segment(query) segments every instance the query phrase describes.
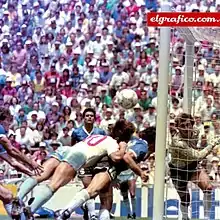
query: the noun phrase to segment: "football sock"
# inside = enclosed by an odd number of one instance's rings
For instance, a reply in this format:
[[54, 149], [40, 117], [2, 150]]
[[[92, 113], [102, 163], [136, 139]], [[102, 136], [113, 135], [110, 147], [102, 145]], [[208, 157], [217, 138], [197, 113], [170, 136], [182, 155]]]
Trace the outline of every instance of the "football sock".
[[188, 206], [186, 205], [182, 205], [182, 203], [180, 207], [182, 214], [182, 219], [188, 219]]
[[127, 210], [127, 213], [130, 214], [131, 214], [130, 205], [129, 199], [125, 199], [124, 201], [123, 199], [123, 202]]
[[33, 213], [35, 212], [43, 205], [53, 196], [53, 192], [51, 188], [47, 185], [43, 185], [39, 187], [39, 189], [40, 193], [37, 193], [33, 202], [30, 207], [31, 207], [32, 214]]
[[110, 214], [108, 210], [106, 209], [101, 209], [99, 213], [99, 220], [110, 220]]
[[90, 200], [86, 201], [86, 205], [89, 213], [89, 217], [90, 216], [96, 215], [95, 206], [95, 200], [93, 199], [88, 199]]
[[28, 178], [24, 181], [20, 187], [19, 191], [17, 196], [18, 196], [19, 199], [23, 200], [26, 195], [38, 184], [37, 180], [31, 177]]
[[132, 197], [134, 198], [131, 198], [131, 202], [132, 210], [133, 213], [136, 213], [136, 197]]
[[85, 202], [89, 199], [90, 199], [90, 197], [86, 189], [84, 189], [82, 190], [76, 194], [71, 203], [71, 205], [68, 209], [68, 210], [71, 214], [75, 209], [79, 207]]
[[203, 205], [204, 203], [204, 217], [209, 219], [210, 218], [211, 206], [212, 204], [211, 199], [212, 195], [210, 191], [205, 191], [204, 194]]

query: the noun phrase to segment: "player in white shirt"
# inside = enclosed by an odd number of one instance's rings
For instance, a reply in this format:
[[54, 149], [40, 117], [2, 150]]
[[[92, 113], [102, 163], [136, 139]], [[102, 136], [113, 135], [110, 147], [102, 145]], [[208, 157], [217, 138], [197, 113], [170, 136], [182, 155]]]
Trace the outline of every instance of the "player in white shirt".
[[[30, 207], [30, 211], [33, 213], [50, 199], [57, 190], [68, 183], [76, 176], [79, 169], [83, 167], [88, 167], [95, 166], [98, 161], [104, 156], [108, 156], [115, 162], [119, 162], [123, 157], [125, 152], [126, 146], [125, 142], [129, 141], [135, 129], [133, 124], [123, 120], [119, 120], [121, 121], [117, 121], [112, 131], [111, 136], [96, 135], [92, 135], [72, 147], [66, 147], [64, 151], [57, 155], [59, 157], [53, 157], [53, 162], [49, 164], [45, 163], [44, 169], [44, 173], [40, 176], [33, 177], [31, 183], [28, 185], [26, 180], [22, 185], [18, 194], [18, 197], [21, 199], [40, 182], [49, 179], [51, 176], [51, 182], [46, 185], [42, 185], [39, 190], [44, 193], [38, 193]], [[28, 190], [24, 188], [30, 188]]]

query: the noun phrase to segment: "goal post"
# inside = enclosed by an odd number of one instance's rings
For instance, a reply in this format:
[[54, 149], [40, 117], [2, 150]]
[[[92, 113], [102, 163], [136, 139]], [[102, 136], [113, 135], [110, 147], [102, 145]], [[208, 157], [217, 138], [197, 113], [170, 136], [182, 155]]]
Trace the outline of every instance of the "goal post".
[[193, 80], [193, 76], [194, 56], [194, 43], [196, 42], [196, 38], [192, 31], [192, 28], [183, 27], [178, 27], [177, 29], [180, 34], [184, 39], [186, 43], [185, 60], [184, 82], [184, 92], [183, 107], [183, 111], [186, 113], [192, 113], [192, 92]]
[[[166, 158], [167, 136], [167, 129], [169, 121], [168, 119], [168, 95], [167, 95], [170, 77], [169, 70], [171, 60], [170, 55], [171, 27], [161, 27], [160, 30], [159, 59], [158, 89], [157, 104], [157, 120], [156, 125], [157, 127], [155, 157], [155, 166], [154, 187], [153, 210], [153, 220], [164, 220], [164, 211], [165, 187], [166, 189], [165, 180]], [[200, 42], [202, 45], [205, 40], [213, 44], [213, 46], [220, 48], [220, 28], [210, 27], [212, 28], [183, 27], [177, 27], [176, 29], [185, 41], [185, 54], [184, 75], [183, 108], [183, 113], [190, 113], [194, 116], [193, 107], [193, 86], [194, 76], [199, 66], [194, 69], [194, 59], [196, 58], [194, 52], [195, 47], [194, 46], [195, 42]], [[212, 193], [207, 190], [203, 190], [203, 196], [204, 216], [210, 215], [211, 211], [207, 208], [210, 204], [212, 200]], [[161, 2], [161, 12], [172, 12], [171, 8], [168, 2]], [[179, 216], [180, 211], [181, 212], [187, 215], [191, 213], [179, 207], [177, 207]], [[191, 215], [195, 210], [195, 204], [193, 204]], [[167, 218], [169, 214], [165, 214], [165, 218]], [[202, 63], [201, 66], [208, 66]], [[193, 214], [193, 218], [198, 218]], [[188, 205], [183, 207], [187, 209]], [[182, 158], [174, 158], [178, 160]], [[174, 196], [172, 191], [171, 196]], [[177, 206], [180, 206], [179, 201]], [[188, 178], [187, 181], [184, 182], [189, 182]], [[196, 207], [196, 212], [198, 211]], [[179, 180], [178, 176], [177, 180]]]
[[[164, 208], [164, 191], [165, 169], [166, 146], [167, 132], [167, 117], [168, 109], [167, 105], [168, 101], [168, 91], [169, 77], [170, 45], [171, 27], [161, 27], [160, 30], [160, 37], [159, 60], [159, 66], [158, 89], [158, 93], [157, 106], [160, 108], [157, 108], [156, 135], [155, 163], [154, 192], [153, 207], [153, 220], [163, 220]], [[162, 2], [161, 8], [163, 12], [170, 12], [171, 10], [170, 4], [166, 2]]]
[[186, 43], [185, 62], [184, 80], [184, 84], [183, 105], [183, 111], [186, 113], [192, 113], [192, 95], [193, 79], [193, 75], [194, 57], [194, 42], [187, 40]]

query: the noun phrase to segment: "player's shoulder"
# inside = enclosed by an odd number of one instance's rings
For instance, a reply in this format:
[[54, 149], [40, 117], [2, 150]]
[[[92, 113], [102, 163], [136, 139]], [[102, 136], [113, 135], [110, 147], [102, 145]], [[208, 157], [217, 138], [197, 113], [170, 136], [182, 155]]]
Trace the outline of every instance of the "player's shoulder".
[[76, 133], [82, 131], [83, 131], [83, 126], [81, 126], [73, 130], [74, 133], [75, 131]]
[[5, 127], [4, 129], [3, 125], [0, 124], [0, 134], [6, 134]]
[[81, 127], [74, 129], [72, 133], [73, 134], [77, 135], [83, 132], [83, 127], [81, 125]]
[[105, 131], [102, 129], [98, 127], [94, 127], [94, 132], [93, 133], [95, 134], [106, 135]]
[[129, 144], [129, 145], [133, 146], [137, 145], [145, 147], [149, 146], [148, 145], [148, 143], [144, 140], [135, 136], [134, 136], [130, 139]]

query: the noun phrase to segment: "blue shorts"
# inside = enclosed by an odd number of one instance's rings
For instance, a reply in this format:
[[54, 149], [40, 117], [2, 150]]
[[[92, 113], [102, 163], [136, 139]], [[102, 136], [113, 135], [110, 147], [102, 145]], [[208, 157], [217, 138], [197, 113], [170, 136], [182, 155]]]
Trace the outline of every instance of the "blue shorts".
[[121, 183], [126, 182], [132, 180], [136, 178], [136, 176], [133, 171], [129, 170], [122, 172], [117, 178], [120, 182]]

